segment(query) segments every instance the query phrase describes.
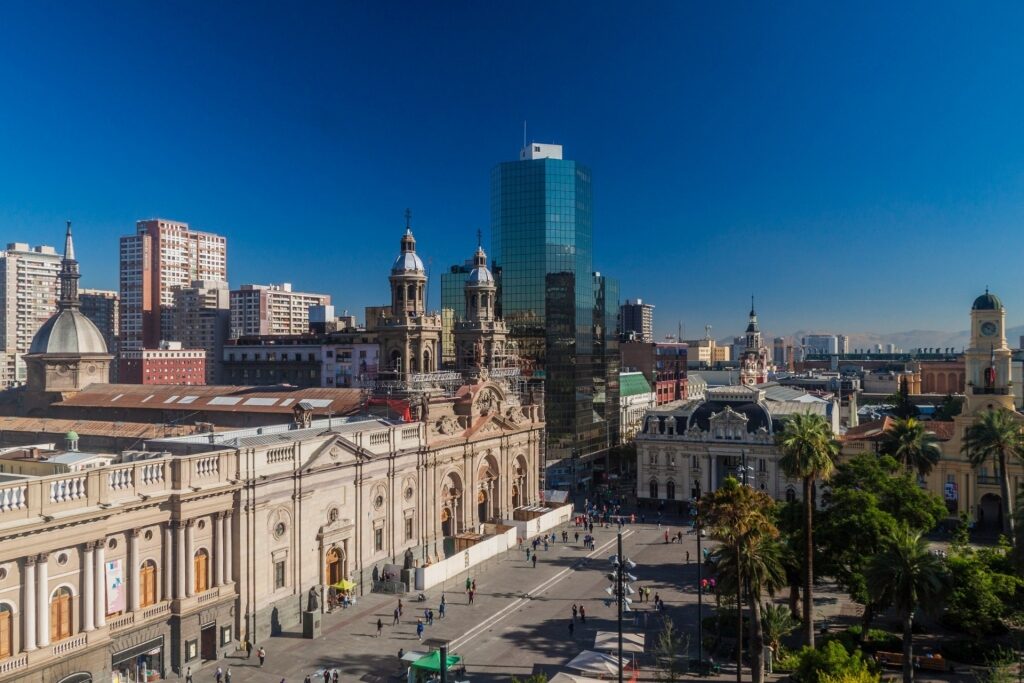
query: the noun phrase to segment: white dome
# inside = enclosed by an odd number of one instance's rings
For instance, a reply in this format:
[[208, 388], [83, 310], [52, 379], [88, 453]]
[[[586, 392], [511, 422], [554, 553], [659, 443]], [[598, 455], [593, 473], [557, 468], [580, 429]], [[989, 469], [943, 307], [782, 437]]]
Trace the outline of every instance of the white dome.
[[34, 336], [30, 348], [29, 354], [95, 354], [108, 355], [108, 350], [103, 336], [94, 323], [76, 308], [69, 308], [59, 311], [47, 320]]
[[475, 268], [471, 271], [467, 279], [467, 284], [474, 285], [493, 284], [495, 281], [491, 271], [485, 266]]
[[396, 259], [392, 267], [392, 273], [413, 272], [425, 272], [425, 268], [423, 262], [414, 251], [409, 251], [400, 254]]

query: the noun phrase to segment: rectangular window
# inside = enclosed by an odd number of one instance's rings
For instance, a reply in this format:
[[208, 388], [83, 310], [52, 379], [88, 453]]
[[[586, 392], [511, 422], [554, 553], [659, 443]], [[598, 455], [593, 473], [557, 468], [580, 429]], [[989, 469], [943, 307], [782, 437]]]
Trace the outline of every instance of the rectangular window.
[[413, 538], [413, 518], [405, 518], [405, 540], [408, 541]]
[[275, 590], [280, 589], [285, 587], [285, 560], [279, 560], [274, 562], [274, 584]]
[[384, 546], [383, 539], [383, 529], [378, 528], [374, 530], [374, 543], [375, 551], [382, 551]]

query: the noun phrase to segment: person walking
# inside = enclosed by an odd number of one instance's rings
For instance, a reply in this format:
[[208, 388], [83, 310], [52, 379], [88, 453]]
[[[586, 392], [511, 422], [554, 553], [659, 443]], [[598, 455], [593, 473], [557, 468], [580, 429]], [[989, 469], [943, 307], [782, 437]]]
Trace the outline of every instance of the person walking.
[[579, 611], [580, 613], [580, 619], [581, 623], [585, 623], [586, 618], [585, 613], [585, 609], [583, 605], [580, 605]]
[[576, 531], [574, 535], [575, 539], [575, 543], [579, 544], [579, 538], [580, 536], [578, 531]]
[[578, 606], [574, 603], [573, 603], [571, 608], [573, 621], [577, 620], [578, 612]]
[[265, 661], [266, 657], [266, 653], [265, 649], [261, 646], [257, 651], [257, 655], [259, 659], [259, 666], [263, 668]]
[[475, 590], [471, 589], [468, 594], [468, 604], [473, 606], [474, 602]]
[[473, 579], [471, 587], [471, 591], [475, 593], [477, 590], [476, 582], [475, 579]]
[[472, 586], [472, 580], [468, 577], [466, 579], [465, 586], [465, 590], [468, 594]]
[[403, 616], [403, 604], [401, 598], [398, 599], [398, 604], [397, 608], [399, 617]]
[[382, 620], [378, 617], [377, 624], [376, 637], [380, 637], [382, 634], [383, 624]]
[[428, 625], [433, 625], [434, 623], [434, 612], [431, 608], [428, 612], [428, 622], [427, 620]]
[[419, 642], [422, 642], [424, 627], [422, 620], [417, 620], [417, 624], [416, 631]]
[[393, 621], [392, 625], [394, 626], [399, 624], [400, 622], [400, 614], [398, 608], [396, 607], [393, 612]]
[[543, 545], [544, 545], [544, 550], [547, 551], [548, 551], [549, 547], [549, 544], [547, 538], [545, 537]]
[[193, 683], [193, 678], [192, 674], [191, 669], [192, 668], [188, 667], [186, 672], [186, 676], [185, 677], [186, 683]]
[[423, 618], [425, 622], [429, 625], [429, 610], [428, 608], [424, 608], [423, 613]]
[[217, 683], [222, 683], [223, 679], [223, 671], [221, 667], [217, 667], [215, 674], [215, 679]]
[[525, 551], [526, 553], [526, 561], [529, 562], [531, 558], [531, 550], [528, 546]]
[[442, 600], [439, 606], [439, 615], [440, 619], [445, 619], [446, 604], [443, 599]]
[[686, 563], [689, 564], [691, 560], [690, 559], [690, 551], [687, 550], [686, 553]]
[[532, 558], [533, 569], [534, 568], [536, 568], [537, 562], [537, 557], [535, 553]]
[[228, 666], [225, 672], [225, 683], [231, 683], [232, 681], [232, 675], [231, 668], [232, 667]]

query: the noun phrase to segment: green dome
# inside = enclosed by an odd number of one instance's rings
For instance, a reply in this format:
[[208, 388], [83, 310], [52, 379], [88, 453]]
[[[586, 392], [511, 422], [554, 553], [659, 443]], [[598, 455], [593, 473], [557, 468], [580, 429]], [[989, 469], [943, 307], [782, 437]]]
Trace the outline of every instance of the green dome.
[[990, 293], [986, 289], [986, 293], [976, 298], [972, 306], [972, 310], [999, 310], [1003, 308], [1001, 300], [995, 295]]
[[71, 441], [75, 441], [79, 440], [79, 435], [74, 431], [72, 430], [67, 432], [65, 436], [66, 440]]

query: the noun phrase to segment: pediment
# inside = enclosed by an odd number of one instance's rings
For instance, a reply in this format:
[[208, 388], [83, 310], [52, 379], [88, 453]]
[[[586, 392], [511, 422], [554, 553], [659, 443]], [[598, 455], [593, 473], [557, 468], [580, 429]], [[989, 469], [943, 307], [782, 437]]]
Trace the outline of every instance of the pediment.
[[371, 459], [370, 455], [366, 453], [355, 444], [339, 436], [335, 436], [314, 450], [303, 466], [305, 468], [334, 466], [350, 464]]

